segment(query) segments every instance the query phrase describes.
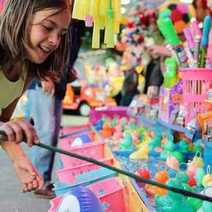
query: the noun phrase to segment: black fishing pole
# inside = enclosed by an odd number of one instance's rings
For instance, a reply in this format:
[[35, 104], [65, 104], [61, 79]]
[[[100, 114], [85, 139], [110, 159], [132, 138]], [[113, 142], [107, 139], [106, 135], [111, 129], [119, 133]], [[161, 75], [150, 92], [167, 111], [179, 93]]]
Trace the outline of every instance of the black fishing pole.
[[[34, 145], [48, 150], [53, 152], [63, 154], [72, 157], [82, 160], [92, 163], [93, 163], [99, 166], [104, 167], [111, 170], [116, 172], [127, 176], [141, 182], [155, 186], [172, 191], [176, 193], [178, 193], [182, 195], [191, 197], [203, 200], [204, 201], [212, 202], [212, 197], [211, 197], [197, 193], [174, 187], [163, 184], [157, 182], [152, 180], [146, 179], [133, 173], [127, 171], [111, 166], [99, 161], [92, 158], [87, 157], [71, 152], [66, 151], [58, 148], [57, 147], [53, 147], [42, 143], [39, 143]], [[0, 131], [0, 144], [3, 140], [3, 142], [7, 141], [7, 137], [4, 131]]]

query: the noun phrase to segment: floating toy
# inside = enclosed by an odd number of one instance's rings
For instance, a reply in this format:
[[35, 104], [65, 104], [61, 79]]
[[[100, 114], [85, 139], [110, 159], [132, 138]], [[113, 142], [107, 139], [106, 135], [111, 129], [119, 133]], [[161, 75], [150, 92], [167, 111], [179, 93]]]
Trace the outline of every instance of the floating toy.
[[100, 201], [99, 200], [92, 191], [85, 187], [79, 186], [77, 186], [69, 191], [68, 193], [64, 195], [57, 210], [57, 212], [67, 212], [65, 211], [74, 212], [103, 212], [103, 209]]
[[147, 160], [148, 158], [149, 149], [147, 144], [145, 144], [136, 151], [130, 155], [130, 159], [135, 160]]

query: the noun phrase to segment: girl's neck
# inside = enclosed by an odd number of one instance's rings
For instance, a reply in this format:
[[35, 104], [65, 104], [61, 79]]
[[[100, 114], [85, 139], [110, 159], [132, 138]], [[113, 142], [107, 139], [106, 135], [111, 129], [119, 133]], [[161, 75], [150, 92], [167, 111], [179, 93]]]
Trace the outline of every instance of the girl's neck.
[[19, 62], [18, 62], [14, 64], [8, 64], [3, 66], [3, 72], [6, 77], [9, 81], [13, 81], [13, 82], [17, 81], [20, 77], [21, 76], [23, 67], [21, 63]]

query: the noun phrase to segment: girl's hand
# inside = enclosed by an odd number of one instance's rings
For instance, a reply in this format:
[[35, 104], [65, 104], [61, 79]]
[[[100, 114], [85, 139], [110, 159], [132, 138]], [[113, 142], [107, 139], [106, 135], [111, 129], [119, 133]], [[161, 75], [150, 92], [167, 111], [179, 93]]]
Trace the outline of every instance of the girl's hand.
[[149, 86], [147, 90], [147, 95], [149, 98], [153, 98], [158, 97], [159, 93], [159, 87], [157, 86]]
[[39, 143], [39, 139], [34, 128], [28, 121], [20, 119], [18, 119], [16, 120], [8, 121], [0, 126], [0, 130], [5, 132], [8, 138], [7, 142], [12, 142], [19, 143], [23, 141], [23, 140], [27, 142], [28, 146], [30, 147], [34, 144], [35, 144]]
[[30, 161], [29, 160], [26, 156], [22, 156], [22, 158], [16, 159], [13, 163], [16, 173], [22, 184], [22, 192], [29, 192], [34, 190], [39, 189], [43, 186], [44, 183], [42, 178], [34, 168]]

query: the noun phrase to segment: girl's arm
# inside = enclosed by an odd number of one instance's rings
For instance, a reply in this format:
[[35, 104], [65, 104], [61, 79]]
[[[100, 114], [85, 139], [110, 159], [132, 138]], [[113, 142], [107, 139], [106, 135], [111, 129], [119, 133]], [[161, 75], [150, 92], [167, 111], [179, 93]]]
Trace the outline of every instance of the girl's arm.
[[[40, 142], [39, 141], [38, 137], [34, 128], [29, 122], [29, 121], [21, 119], [11, 120], [10, 119], [13, 113], [19, 98], [18, 98], [12, 102], [8, 107], [2, 110], [2, 113], [0, 117], [0, 121], [5, 122], [0, 126], [0, 130], [3, 130], [7, 135], [9, 143], [10, 142], [20, 143], [21, 142], [25, 139], [29, 146], [32, 146], [35, 142], [35, 144]], [[24, 90], [25, 90], [30, 79], [27, 79]]]
[[[2, 141], [1, 146], [7, 153], [9, 157], [14, 163], [15, 159], [20, 158], [24, 155], [24, 153], [20, 146], [14, 142], [3, 142]], [[11, 105], [4, 110], [3, 109], [2, 114], [0, 118], [1, 122], [0, 123], [0, 128], [9, 120], [11, 116], [18, 101], [19, 100], [15, 100]]]
[[[43, 184], [43, 180], [42, 178], [34, 168], [29, 160], [26, 156], [20, 145], [14, 142], [14, 140], [10, 140], [13, 142], [5, 142], [1, 143], [2, 148], [3, 148], [12, 162], [13, 165], [16, 171], [16, 173], [20, 180], [22, 184], [22, 190], [23, 192], [30, 191], [36, 189], [41, 188]], [[4, 129], [5, 124], [10, 126], [10, 122], [14, 122], [13, 121], [9, 121], [12, 115], [16, 105], [19, 99], [15, 99], [6, 109], [3, 110], [1, 115], [0, 118], [0, 129]], [[18, 121], [13, 123], [13, 126], [17, 127], [21, 124], [24, 126], [20, 119], [18, 124]], [[19, 139], [21, 138], [19, 135]]]
[[[19, 145], [18, 145], [13, 142], [3, 142], [2, 141], [1, 146], [7, 153], [9, 157], [13, 162], [14, 160], [14, 158], [20, 157], [24, 154], [22, 149], [21, 149]], [[18, 101], [18, 99], [17, 99], [5, 109], [3, 110], [0, 118], [1, 122], [0, 123], [0, 127], [4, 125], [10, 118], [11, 117], [16, 105]]]

